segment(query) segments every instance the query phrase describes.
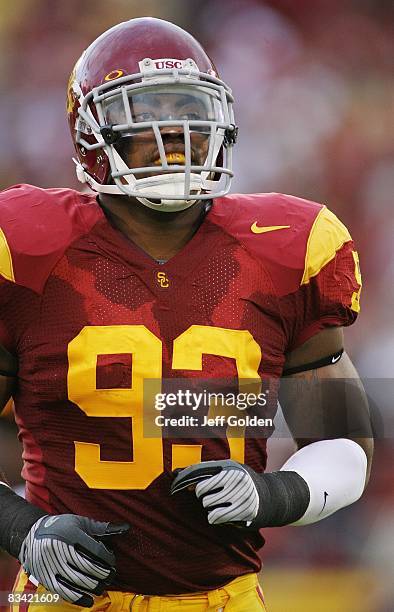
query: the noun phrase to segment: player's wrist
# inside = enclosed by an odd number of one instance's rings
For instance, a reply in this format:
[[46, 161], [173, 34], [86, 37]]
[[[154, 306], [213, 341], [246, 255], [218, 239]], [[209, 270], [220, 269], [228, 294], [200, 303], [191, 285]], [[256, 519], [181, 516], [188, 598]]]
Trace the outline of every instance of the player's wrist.
[[253, 479], [259, 498], [259, 507], [255, 518], [249, 527], [252, 529], [257, 529], [265, 527], [277, 527], [290, 524], [298, 520], [305, 512], [308, 506], [310, 498], [309, 487], [303, 478], [295, 472], [289, 471], [265, 473], [257, 473], [246, 465], [243, 466]]
[[18, 559], [22, 544], [29, 532], [32, 526], [40, 519], [49, 513], [28, 502], [17, 494], [5, 483], [0, 483], [0, 548], [4, 549], [12, 556]]

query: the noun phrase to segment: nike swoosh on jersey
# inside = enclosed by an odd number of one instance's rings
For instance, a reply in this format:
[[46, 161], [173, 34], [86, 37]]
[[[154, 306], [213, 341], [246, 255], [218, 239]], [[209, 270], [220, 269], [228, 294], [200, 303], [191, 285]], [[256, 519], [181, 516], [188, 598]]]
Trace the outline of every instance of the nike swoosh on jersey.
[[256, 234], [260, 234], [278, 230], [291, 228], [290, 227], [289, 225], [275, 226], [261, 226], [261, 227], [257, 225], [257, 222], [254, 222], [250, 228], [252, 232]]

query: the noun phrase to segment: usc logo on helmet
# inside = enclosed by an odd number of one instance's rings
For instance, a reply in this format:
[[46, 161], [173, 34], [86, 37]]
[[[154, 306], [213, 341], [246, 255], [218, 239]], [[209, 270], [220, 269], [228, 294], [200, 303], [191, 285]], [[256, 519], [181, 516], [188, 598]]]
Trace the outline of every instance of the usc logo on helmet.
[[157, 272], [156, 279], [157, 277], [157, 281], [161, 288], [168, 288], [169, 286], [169, 280], [165, 272]]
[[154, 60], [153, 62], [157, 70], [158, 69], [174, 69], [172, 68], [180, 69], [183, 67], [183, 63], [181, 60], [171, 59], [162, 59], [158, 60]]

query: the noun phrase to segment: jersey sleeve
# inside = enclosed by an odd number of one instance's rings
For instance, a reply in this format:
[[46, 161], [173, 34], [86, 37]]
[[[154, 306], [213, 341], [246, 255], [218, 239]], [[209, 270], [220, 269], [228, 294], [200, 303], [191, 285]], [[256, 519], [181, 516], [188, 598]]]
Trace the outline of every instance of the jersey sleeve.
[[16, 185], [0, 192], [0, 276], [8, 281], [30, 289], [39, 294], [43, 291], [47, 279], [53, 268], [72, 242], [88, 231], [95, 224], [102, 214], [94, 199], [68, 189], [44, 189], [29, 185]]
[[95, 224], [102, 213], [93, 198], [67, 189], [44, 189], [30, 185], [23, 184], [13, 186], [0, 193], [0, 342], [9, 352], [14, 352], [17, 333], [15, 331], [18, 322], [12, 306], [17, 298], [22, 302], [25, 290], [32, 290], [36, 295], [40, 295], [52, 270], [72, 242], [85, 233]]
[[291, 351], [304, 343], [310, 338], [327, 327], [344, 326], [350, 325], [355, 321], [360, 310], [359, 302], [362, 283], [358, 255], [351, 237], [347, 229], [333, 213], [324, 207], [317, 216], [309, 234], [306, 250], [304, 271], [298, 291], [293, 294], [293, 326], [289, 349]]

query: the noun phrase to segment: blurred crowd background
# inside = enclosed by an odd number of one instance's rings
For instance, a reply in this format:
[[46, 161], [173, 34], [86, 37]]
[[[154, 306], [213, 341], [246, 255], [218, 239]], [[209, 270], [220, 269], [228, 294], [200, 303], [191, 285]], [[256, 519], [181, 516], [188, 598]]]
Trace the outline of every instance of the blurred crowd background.
[[[44, 186], [67, 186], [79, 188], [71, 159], [73, 152], [65, 117], [65, 91], [70, 71], [84, 48], [100, 33], [120, 21], [146, 14], [167, 19], [189, 30], [207, 47], [223, 79], [233, 88], [239, 139], [235, 152], [235, 178], [232, 191], [256, 192], [280, 191], [326, 203], [348, 226], [359, 249], [364, 282], [362, 309], [358, 324], [347, 331], [347, 347], [371, 394], [378, 441], [371, 482], [363, 501], [312, 527], [267, 529], [262, 580], [270, 612], [388, 612], [394, 609], [394, 487], [392, 473], [394, 456], [392, 399], [394, 371], [394, 211], [391, 200], [394, 189], [394, 79], [394, 5], [388, 0], [146, 0], [142, 3], [135, 0], [0, 0], [0, 66], [1, 88], [0, 111], [0, 189], [22, 181]], [[0, 420], [0, 460], [13, 484], [21, 487], [19, 451], [12, 420]], [[292, 450], [290, 440], [279, 437], [271, 443], [270, 467], [278, 467]], [[0, 557], [0, 590], [10, 587], [15, 565], [4, 555]]]

